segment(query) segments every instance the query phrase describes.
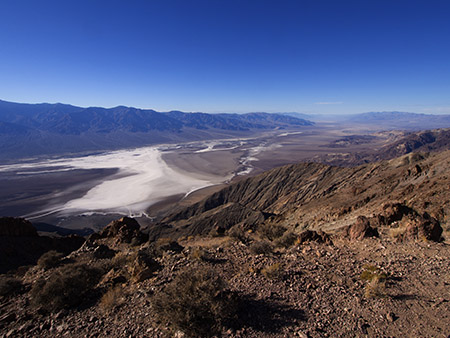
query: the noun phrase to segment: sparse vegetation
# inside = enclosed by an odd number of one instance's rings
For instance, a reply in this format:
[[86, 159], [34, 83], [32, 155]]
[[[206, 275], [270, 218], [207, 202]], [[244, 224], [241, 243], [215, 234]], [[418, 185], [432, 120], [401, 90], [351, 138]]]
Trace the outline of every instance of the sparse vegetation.
[[183, 271], [162, 291], [154, 296], [151, 301], [154, 310], [160, 318], [162, 320], [171, 324], [174, 329], [180, 330], [190, 336], [197, 337], [204, 337], [211, 336], [219, 332], [222, 326], [230, 319], [234, 317], [237, 310], [237, 306], [233, 299], [232, 295], [227, 291], [226, 284], [214, 270], [206, 269], [207, 270], [189, 269]]
[[262, 269], [261, 272], [266, 278], [271, 279], [279, 279], [282, 277], [283, 273], [282, 268], [280, 263], [274, 263], [276, 264], [269, 265]]
[[2, 297], [6, 297], [11, 296], [17, 294], [21, 290], [23, 286], [21, 281], [17, 278], [12, 276], [6, 275], [0, 275], [0, 296]]
[[371, 298], [384, 297], [386, 294], [386, 281], [387, 275], [383, 272], [379, 268], [372, 265], [367, 265], [363, 268], [366, 269], [360, 274], [360, 279], [367, 282], [365, 290], [365, 294], [366, 298]]
[[41, 279], [35, 282], [30, 292], [33, 306], [40, 307], [50, 312], [55, 311], [65, 308], [70, 308], [79, 305], [92, 290], [98, 282], [104, 271], [98, 267], [93, 267], [81, 264], [72, 264], [58, 268], [52, 273], [48, 279]]
[[252, 253], [255, 254], [269, 254], [273, 252], [273, 248], [272, 244], [266, 241], [259, 241], [252, 243], [249, 248]]
[[63, 258], [63, 254], [54, 250], [52, 250], [45, 253], [41, 256], [37, 262], [37, 265], [42, 268], [47, 270], [53, 268], [57, 267], [60, 263], [62, 258]]
[[233, 238], [243, 243], [247, 241], [247, 236], [243, 229], [240, 227], [236, 225], [229, 229], [227, 233], [229, 237]]
[[100, 307], [103, 311], [108, 312], [121, 305], [125, 302], [125, 296], [123, 288], [120, 286], [115, 286], [107, 291], [102, 297], [99, 304]]
[[273, 241], [281, 237], [287, 230], [285, 227], [277, 224], [261, 224], [258, 228], [258, 232], [260, 233], [262, 237], [268, 239], [268, 240]]
[[205, 249], [204, 249], [201, 247], [195, 247], [193, 248], [192, 248], [189, 255], [191, 259], [196, 260], [201, 260], [205, 259], [206, 255]]
[[278, 247], [281, 247], [288, 248], [295, 244], [297, 240], [298, 236], [296, 235], [291, 231], [286, 231], [282, 236], [275, 241], [275, 245]]

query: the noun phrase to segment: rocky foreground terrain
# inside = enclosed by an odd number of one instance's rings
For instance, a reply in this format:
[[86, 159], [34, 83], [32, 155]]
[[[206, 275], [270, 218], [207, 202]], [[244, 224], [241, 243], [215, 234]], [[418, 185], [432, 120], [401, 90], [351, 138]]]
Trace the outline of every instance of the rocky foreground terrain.
[[9, 259], [8, 254], [22, 255], [23, 261], [10, 262], [11, 271], [0, 277], [0, 335], [6, 337], [356, 337], [450, 337], [450, 252], [449, 248], [450, 150], [431, 153], [411, 153], [389, 160], [352, 167], [334, 167], [318, 163], [304, 163], [282, 167], [235, 183], [188, 207], [178, 207], [144, 230], [133, 218], [123, 218], [113, 222], [100, 232], [85, 238], [72, 236], [71, 242], [75, 247], [62, 254], [57, 238], [47, 244], [47, 251], [26, 255], [28, 251], [17, 243], [49, 242], [37, 235], [25, 220], [1, 219], [1, 239], [11, 247], [1, 252], [2, 262]]

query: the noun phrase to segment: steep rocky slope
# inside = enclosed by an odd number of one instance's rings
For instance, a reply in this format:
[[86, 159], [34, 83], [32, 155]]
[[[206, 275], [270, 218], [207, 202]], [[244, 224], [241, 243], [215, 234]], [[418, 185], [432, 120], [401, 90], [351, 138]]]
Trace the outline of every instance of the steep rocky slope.
[[426, 213], [446, 225], [449, 217], [450, 183], [448, 172], [450, 161], [450, 150], [439, 153], [427, 154], [410, 154], [391, 160], [368, 164], [353, 168], [336, 167], [315, 163], [304, 163], [277, 168], [257, 176], [245, 179], [231, 185], [192, 206], [175, 211], [149, 230], [151, 234], [160, 232], [168, 234], [183, 235], [206, 234], [215, 227], [223, 227], [227, 229], [235, 225], [240, 225], [247, 229], [253, 228], [262, 223], [277, 224], [299, 230], [307, 229], [336, 230], [354, 222], [358, 216], [372, 217], [383, 213], [383, 205], [389, 202], [399, 202], [421, 214]]

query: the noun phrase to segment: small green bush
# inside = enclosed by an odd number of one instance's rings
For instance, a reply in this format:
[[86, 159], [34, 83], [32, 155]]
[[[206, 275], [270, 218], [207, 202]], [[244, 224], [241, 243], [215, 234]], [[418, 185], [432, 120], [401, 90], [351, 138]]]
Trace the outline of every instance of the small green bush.
[[379, 268], [372, 265], [364, 265], [364, 271], [360, 274], [360, 279], [367, 282], [365, 290], [365, 298], [371, 298], [382, 297], [386, 296], [386, 283], [387, 275], [380, 270]]
[[32, 304], [37, 307], [41, 307], [49, 312], [56, 311], [65, 308], [73, 308], [80, 304], [88, 293], [93, 290], [104, 272], [101, 268], [79, 264], [70, 264], [57, 269], [51, 274], [47, 280], [43, 279], [38, 280], [32, 287], [30, 292]]
[[233, 299], [232, 295], [227, 291], [225, 282], [212, 270], [208, 269], [204, 270], [188, 269], [183, 271], [162, 291], [154, 295], [151, 301], [153, 309], [162, 321], [169, 322], [175, 330], [180, 330], [191, 337], [206, 337], [214, 335], [218, 333], [223, 325], [229, 320], [235, 317], [237, 310], [237, 304]]
[[41, 256], [37, 262], [38, 266], [46, 270], [57, 267], [60, 263], [63, 256], [63, 254], [58, 252], [54, 250], [52, 250], [45, 253]]

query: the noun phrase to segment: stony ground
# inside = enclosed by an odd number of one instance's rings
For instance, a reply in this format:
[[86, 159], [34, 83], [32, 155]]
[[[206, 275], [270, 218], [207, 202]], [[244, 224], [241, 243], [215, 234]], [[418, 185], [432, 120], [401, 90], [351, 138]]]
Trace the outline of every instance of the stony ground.
[[[225, 236], [179, 241], [184, 248], [182, 252], [166, 251], [158, 260], [163, 268], [142, 282], [127, 280], [116, 284], [118, 292], [111, 300], [95, 299], [88, 304], [77, 308], [49, 314], [30, 305], [30, 297], [27, 291], [13, 297], [2, 298], [0, 308], [0, 337], [183, 337], [183, 333], [172, 329], [168, 321], [158, 319], [152, 307], [152, 299], [174, 279], [185, 268], [205, 269], [212, 268], [219, 273], [239, 300], [238, 315], [232, 324], [222, 328], [222, 337], [450, 337], [450, 248], [448, 244], [418, 241], [395, 243], [388, 239], [371, 238], [353, 242], [339, 237], [333, 238], [333, 244], [307, 243], [295, 245], [287, 249], [276, 249], [265, 254], [255, 254], [247, 243]], [[24, 281], [31, 282], [39, 276], [45, 276], [47, 272], [35, 266], [25, 274]], [[360, 275], [367, 271], [386, 276], [385, 282], [376, 283], [366, 280]]]

